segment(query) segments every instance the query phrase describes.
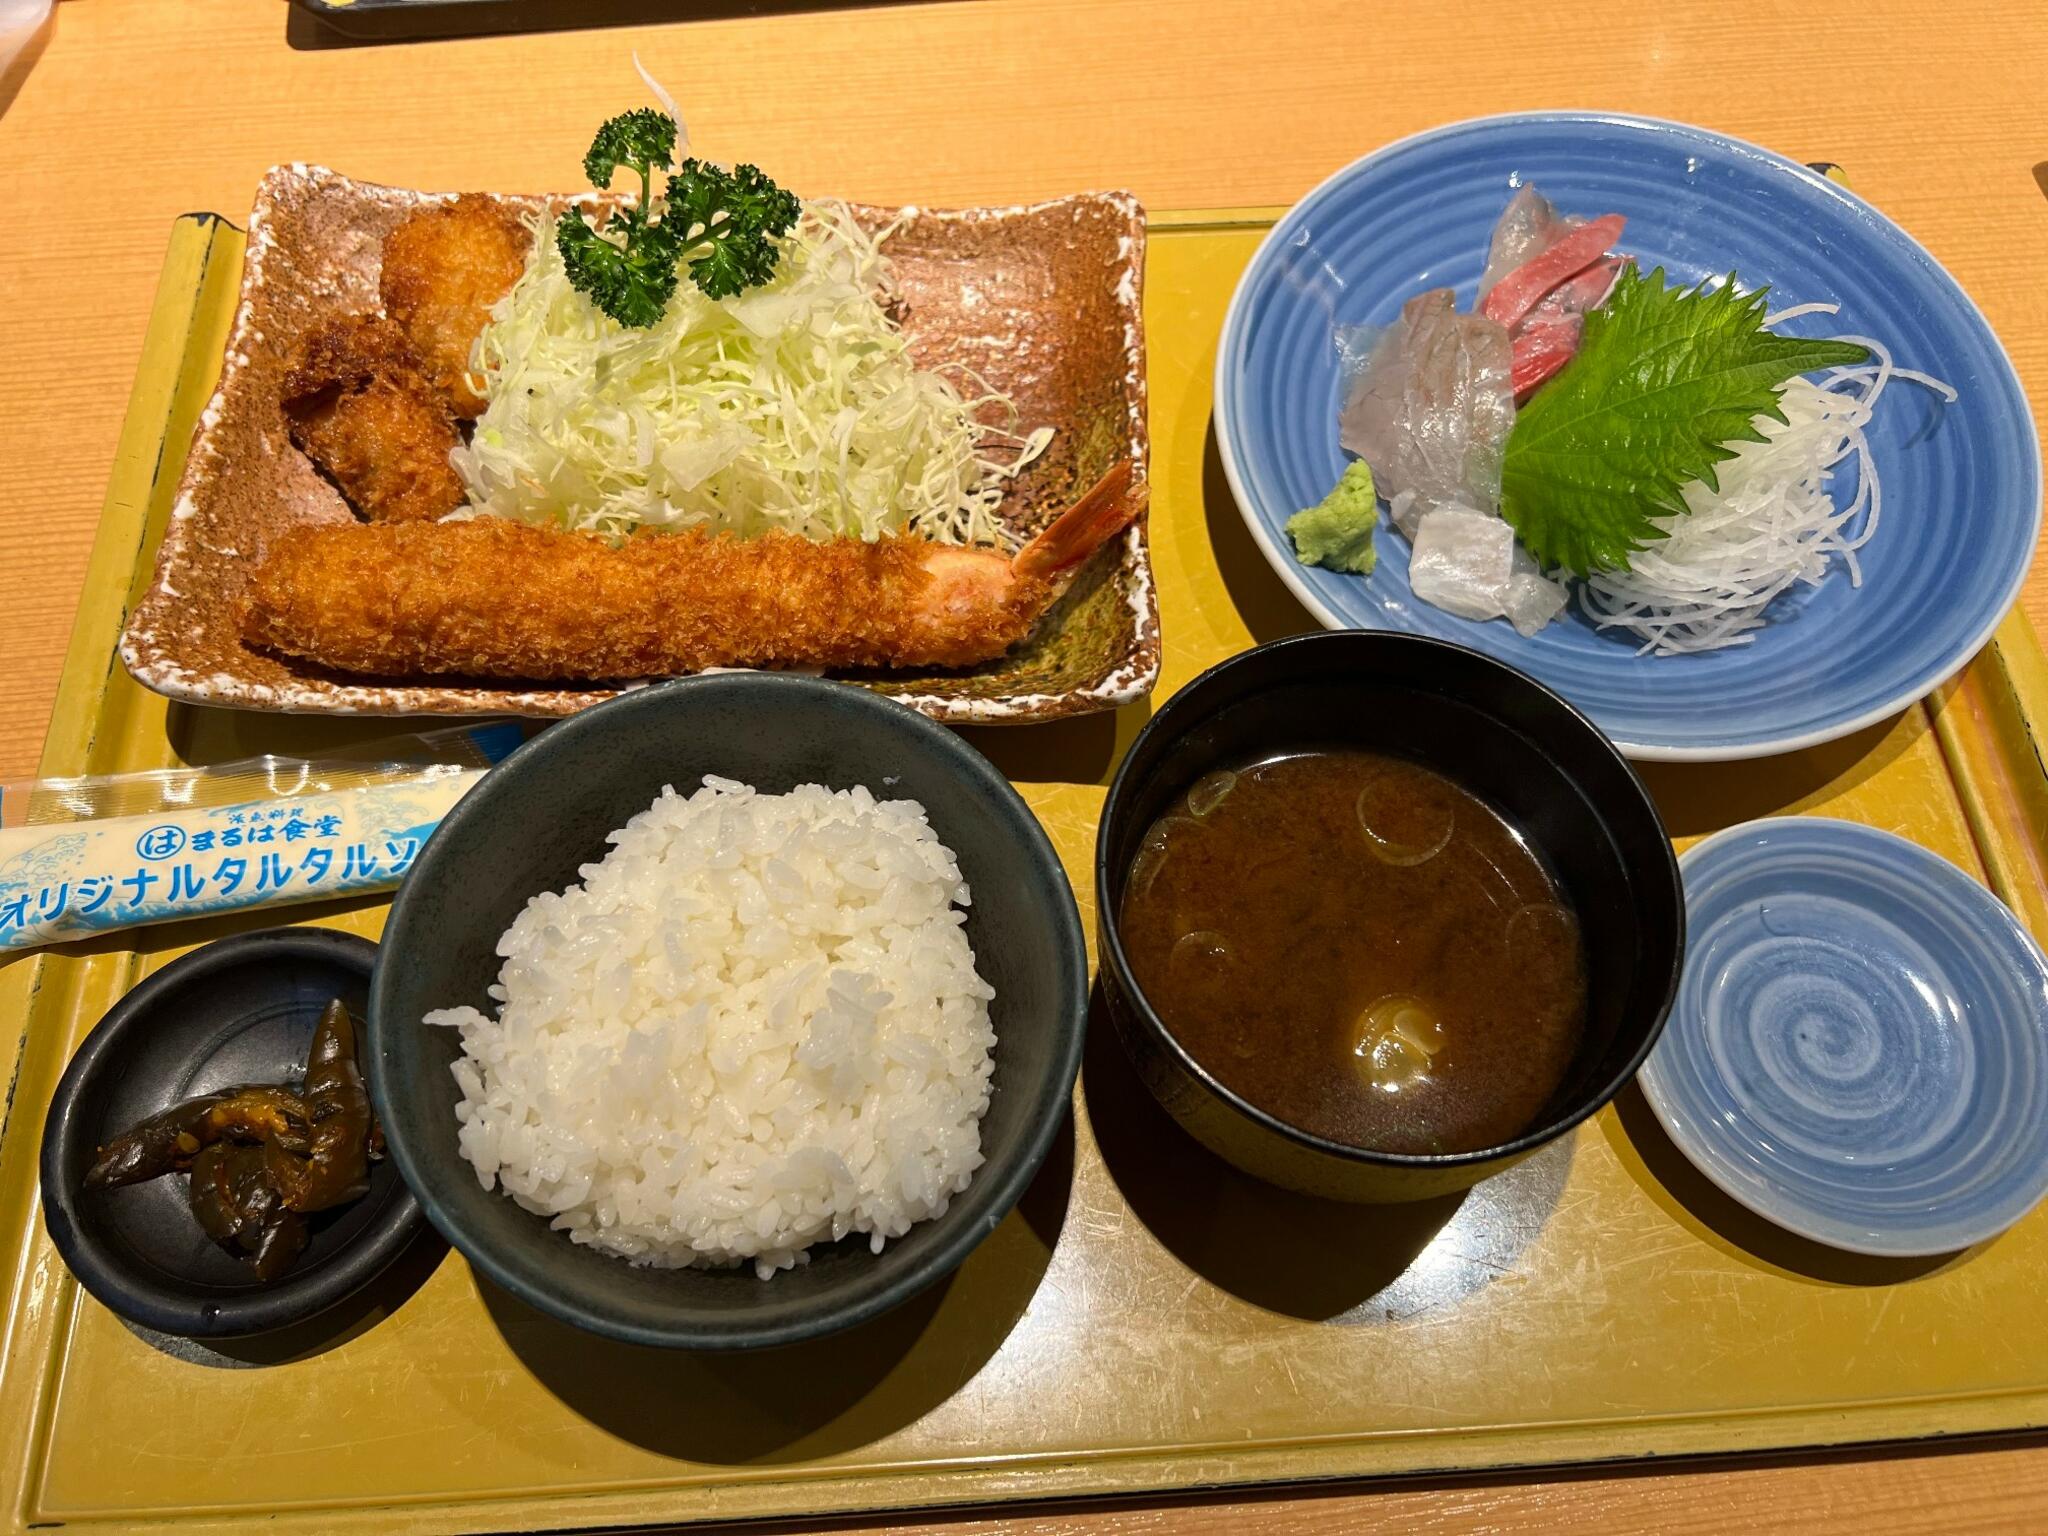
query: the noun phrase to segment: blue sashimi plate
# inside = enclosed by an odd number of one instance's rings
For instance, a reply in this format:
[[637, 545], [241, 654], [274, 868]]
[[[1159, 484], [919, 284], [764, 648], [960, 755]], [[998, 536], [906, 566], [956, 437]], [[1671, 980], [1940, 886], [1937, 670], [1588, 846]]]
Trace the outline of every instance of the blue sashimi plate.
[[[1633, 757], [1671, 760], [1741, 759], [1831, 740], [1902, 710], [1959, 669], [1987, 639], [2019, 592], [2041, 518], [2040, 452], [2026, 400], [2006, 354], [1976, 307], [1928, 252], [1876, 210], [1818, 172], [1752, 145], [1682, 124], [1607, 114], [1535, 113], [1472, 120], [1403, 140], [1348, 166], [1313, 191], [1278, 223], [1248, 265], [1225, 318], [1216, 373], [1215, 427], [1223, 464], [1248, 526], [1276, 572], [1326, 627], [1399, 629], [1469, 645], [1533, 674], [1585, 711]], [[1842, 570], [1780, 599], [1752, 643], [1697, 656], [1643, 657], [1627, 632], [1598, 632], [1573, 603], [1566, 616], [1526, 640], [1504, 620], [1470, 622], [1412, 598], [1406, 541], [1383, 530], [1376, 572], [1363, 578], [1298, 565], [1283, 530], [1288, 516], [1324, 496], [1346, 465], [1336, 426], [1344, 386], [1333, 332], [1342, 325], [1390, 323], [1408, 298], [1429, 287], [1455, 287], [1461, 308], [1471, 307], [1493, 224], [1517, 186], [1531, 181], [1564, 212], [1627, 216], [1620, 250], [1686, 284], [1735, 271], [1743, 287], [1770, 286], [1773, 307], [1833, 301], [1841, 312], [1787, 321], [1788, 333], [1874, 335], [1902, 366], [1933, 374], [1960, 392], [1954, 406], [1909, 383], [1890, 387], [1868, 434], [1884, 492], [1880, 529], [1863, 551], [1860, 588]], [[1853, 495], [1855, 472], [1837, 470], [1836, 493]]]
[[1649, 1103], [1675, 1144], [1725, 1193], [1786, 1229], [1848, 1251], [1892, 1257], [1948, 1254], [2003, 1232], [2048, 1194], [2048, 961], [2012, 914], [1982, 886], [1936, 854], [1892, 834], [1847, 821], [1800, 817], [1745, 823], [1700, 842], [1682, 857], [1689, 951], [1669, 1026], [1638, 1078]]

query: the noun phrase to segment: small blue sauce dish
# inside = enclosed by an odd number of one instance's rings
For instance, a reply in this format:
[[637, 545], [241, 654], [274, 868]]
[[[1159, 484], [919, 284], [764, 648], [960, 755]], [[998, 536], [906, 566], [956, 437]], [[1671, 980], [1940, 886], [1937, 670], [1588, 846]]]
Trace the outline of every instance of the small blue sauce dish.
[[1929, 1257], [1965, 1249], [2004, 1231], [2048, 1195], [2048, 959], [2010, 911], [1974, 878], [1928, 849], [1876, 828], [1824, 817], [1781, 817], [1736, 826], [1692, 846], [1681, 862], [1693, 944], [1670, 1027], [1641, 1075], [1645, 1097], [1674, 1143], [1724, 1193], [1786, 1230], [1845, 1251], [1888, 1258]]

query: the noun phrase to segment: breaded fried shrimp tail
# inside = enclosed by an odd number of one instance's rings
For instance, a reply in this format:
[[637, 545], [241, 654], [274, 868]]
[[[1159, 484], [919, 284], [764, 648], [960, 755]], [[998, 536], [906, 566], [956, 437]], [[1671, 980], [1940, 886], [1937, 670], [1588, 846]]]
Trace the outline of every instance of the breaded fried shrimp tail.
[[778, 532], [746, 540], [693, 532], [635, 539], [616, 549], [588, 536], [483, 518], [455, 523], [321, 526], [291, 531], [269, 551], [254, 575], [244, 625], [252, 645], [334, 669], [378, 677], [433, 675], [544, 681], [648, 678], [722, 665], [851, 667], [964, 666], [1000, 655], [1026, 635], [1058, 589], [1047, 578], [1017, 575], [999, 554], [945, 548], [911, 537], [815, 542]]

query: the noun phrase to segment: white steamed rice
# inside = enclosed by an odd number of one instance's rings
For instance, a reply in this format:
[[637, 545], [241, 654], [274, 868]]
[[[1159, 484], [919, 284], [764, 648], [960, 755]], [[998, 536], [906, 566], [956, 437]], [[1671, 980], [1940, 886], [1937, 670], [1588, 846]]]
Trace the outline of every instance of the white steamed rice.
[[807, 785], [780, 796], [711, 777], [687, 798], [670, 789], [610, 838], [612, 852], [580, 870], [582, 884], [533, 897], [499, 941], [498, 1019], [467, 1006], [428, 1013], [425, 1021], [461, 1031], [459, 1147], [487, 1190], [495, 1185], [580, 1243], [649, 1267], [713, 1267], [751, 1260], [763, 1278], [805, 1260], [808, 1245], [864, 1232], [874, 1250], [944, 1210], [981, 1164], [979, 1121], [990, 1099], [993, 989], [979, 976], [963, 926], [970, 891], [917, 803]]

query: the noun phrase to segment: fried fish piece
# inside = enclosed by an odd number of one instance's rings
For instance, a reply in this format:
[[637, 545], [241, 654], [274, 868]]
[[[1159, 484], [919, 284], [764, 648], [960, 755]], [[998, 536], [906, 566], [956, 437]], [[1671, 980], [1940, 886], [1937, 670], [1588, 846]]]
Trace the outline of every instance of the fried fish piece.
[[430, 521], [465, 503], [465, 487], [448, 458], [461, 439], [453, 417], [421, 372], [402, 333], [389, 319], [357, 314], [329, 322], [307, 336], [284, 382], [283, 405], [292, 441], [334, 480], [357, 511], [372, 521]]
[[488, 321], [490, 308], [508, 293], [525, 269], [536, 237], [512, 210], [485, 195], [465, 194], [452, 202], [427, 205], [412, 213], [384, 239], [380, 296], [386, 311], [405, 333], [427, 376], [457, 416], [473, 420], [485, 407], [469, 369], [472, 347]]
[[1027, 636], [1082, 562], [1144, 510], [1145, 488], [1124, 462], [1014, 557], [903, 536], [815, 541], [780, 532], [743, 539], [694, 531], [635, 538], [616, 548], [596, 538], [490, 518], [401, 526], [324, 525], [290, 530], [268, 550], [252, 577], [243, 630], [254, 645], [339, 670], [383, 677], [443, 675], [533, 680], [598, 680], [667, 676], [717, 666], [921, 667], [966, 665], [1000, 656]]

